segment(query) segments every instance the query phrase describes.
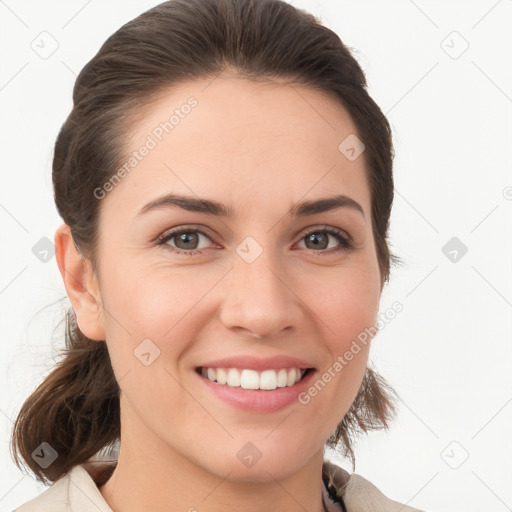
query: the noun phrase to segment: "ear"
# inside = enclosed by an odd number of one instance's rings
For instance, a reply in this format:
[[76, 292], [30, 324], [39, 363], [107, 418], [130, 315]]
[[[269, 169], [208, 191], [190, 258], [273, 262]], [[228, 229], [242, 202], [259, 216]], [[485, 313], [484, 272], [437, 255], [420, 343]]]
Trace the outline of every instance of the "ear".
[[90, 262], [79, 253], [73, 241], [71, 231], [68, 225], [64, 224], [57, 229], [54, 238], [57, 263], [69, 298], [76, 315], [80, 323], [79, 327], [81, 332], [90, 339], [98, 341], [105, 340], [105, 332], [102, 322], [102, 309], [98, 283]]

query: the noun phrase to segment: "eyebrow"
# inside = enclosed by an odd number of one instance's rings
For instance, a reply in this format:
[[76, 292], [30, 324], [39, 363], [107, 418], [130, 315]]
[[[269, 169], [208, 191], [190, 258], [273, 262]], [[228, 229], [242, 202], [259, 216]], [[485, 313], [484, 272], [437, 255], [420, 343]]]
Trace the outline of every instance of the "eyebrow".
[[[170, 193], [160, 197], [145, 205], [136, 216], [140, 216], [150, 211], [164, 208], [177, 207], [189, 211], [230, 218], [234, 216], [234, 210], [230, 207], [214, 200], [174, 194]], [[365, 214], [363, 209], [360, 204], [351, 198], [345, 195], [336, 195], [309, 201], [300, 202], [292, 206], [288, 213], [289, 216], [302, 217], [313, 215], [343, 208], [347, 208], [358, 211], [364, 218]]]

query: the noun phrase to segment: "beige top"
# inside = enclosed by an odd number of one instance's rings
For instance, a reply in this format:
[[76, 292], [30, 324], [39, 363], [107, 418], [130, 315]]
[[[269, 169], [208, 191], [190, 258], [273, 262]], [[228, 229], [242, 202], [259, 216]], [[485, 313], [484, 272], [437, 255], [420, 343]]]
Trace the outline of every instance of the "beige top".
[[[112, 461], [92, 461], [75, 467], [38, 496], [17, 508], [14, 512], [113, 512], [99, 491], [98, 484], [101, 475], [112, 465]], [[334, 492], [343, 499], [347, 512], [422, 512], [417, 509], [412, 508], [389, 499], [367, 480], [356, 474], [350, 474], [338, 466], [326, 460], [323, 466], [323, 496], [328, 512], [339, 512], [343, 510], [340, 504], [332, 500], [327, 492], [326, 485]]]

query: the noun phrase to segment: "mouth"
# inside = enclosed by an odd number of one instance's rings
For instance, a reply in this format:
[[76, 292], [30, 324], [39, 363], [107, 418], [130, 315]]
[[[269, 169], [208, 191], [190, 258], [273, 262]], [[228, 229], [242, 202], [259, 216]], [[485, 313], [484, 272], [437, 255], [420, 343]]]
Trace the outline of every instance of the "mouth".
[[312, 368], [289, 368], [269, 369], [261, 371], [257, 371], [252, 369], [236, 368], [209, 368], [200, 366], [195, 369], [196, 373], [203, 378], [212, 382], [220, 386], [249, 390], [264, 391], [271, 391], [280, 388], [292, 387], [299, 383], [308, 375], [316, 369]]

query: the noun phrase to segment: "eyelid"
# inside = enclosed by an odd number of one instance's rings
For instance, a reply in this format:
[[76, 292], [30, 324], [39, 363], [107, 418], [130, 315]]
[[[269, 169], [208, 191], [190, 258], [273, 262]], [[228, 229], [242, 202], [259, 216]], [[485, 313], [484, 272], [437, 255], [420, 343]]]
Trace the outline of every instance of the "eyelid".
[[[307, 235], [318, 232], [324, 232], [334, 237], [337, 235], [344, 240], [338, 240], [340, 247], [334, 249], [317, 251], [306, 248], [306, 251], [310, 253], [326, 254], [344, 250], [345, 251], [351, 251], [357, 247], [353, 238], [348, 232], [340, 228], [333, 226], [324, 224], [322, 225], [314, 225], [299, 231], [294, 238], [300, 236], [294, 245], [303, 241]], [[170, 228], [156, 238], [154, 242], [157, 245], [166, 245], [169, 240], [182, 233], [189, 231], [198, 233], [208, 238], [212, 243], [218, 246], [214, 241], [212, 236], [208, 233], [209, 229], [202, 225], [198, 224], [185, 225], [187, 224]], [[170, 251], [185, 254], [195, 254], [210, 248], [184, 250], [170, 246]]]
[[297, 243], [302, 242], [305, 237], [313, 233], [324, 232], [336, 238], [339, 237], [338, 242], [341, 247], [333, 249], [320, 251], [316, 251], [306, 248], [307, 252], [322, 254], [334, 253], [342, 250], [347, 251], [351, 251], [357, 248], [357, 247], [353, 238], [348, 232], [340, 228], [333, 226], [324, 224], [324, 225], [311, 226], [301, 233], [301, 235]]
[[349, 241], [353, 242], [353, 237], [345, 230], [341, 228], [334, 226], [326, 224], [321, 224], [317, 225], [313, 225], [298, 232], [302, 234], [301, 238], [305, 236], [310, 233], [315, 232], [330, 231], [335, 232], [346, 237]]
[[209, 232], [209, 228], [199, 224], [193, 224], [189, 225], [185, 224], [186, 225], [180, 225], [167, 229], [154, 240], [154, 243], [158, 243], [167, 238], [174, 236], [183, 232], [191, 231], [195, 231], [207, 237], [212, 241], [212, 236]]

